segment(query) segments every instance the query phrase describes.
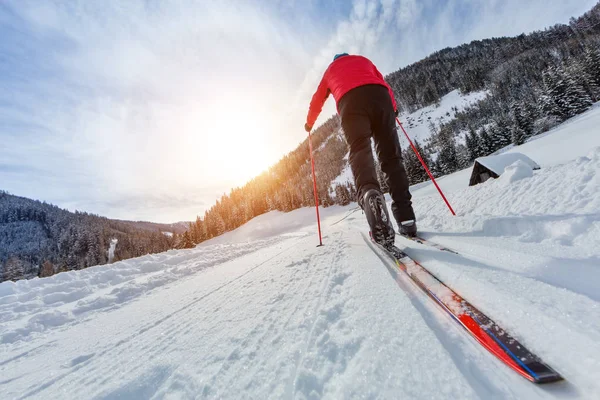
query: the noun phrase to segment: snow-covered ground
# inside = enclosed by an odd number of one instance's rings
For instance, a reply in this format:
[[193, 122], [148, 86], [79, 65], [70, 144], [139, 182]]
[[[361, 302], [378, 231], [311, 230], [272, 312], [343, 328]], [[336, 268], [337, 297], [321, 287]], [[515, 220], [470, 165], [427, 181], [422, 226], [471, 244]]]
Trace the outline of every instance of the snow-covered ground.
[[396, 283], [366, 238], [367, 223], [355, 205], [322, 209], [325, 247], [317, 247], [314, 208], [263, 215], [236, 230], [190, 250], [173, 251], [41, 279], [0, 283], [0, 398], [79, 399], [297, 398], [484, 399], [600, 398], [600, 240], [600, 107], [595, 109], [512, 151], [522, 151], [543, 167], [531, 174], [516, 166], [507, 176], [468, 188], [469, 170], [440, 179], [459, 215], [453, 218], [428, 183], [413, 187], [415, 207], [423, 235], [459, 251], [460, 257], [399, 239], [397, 244], [503, 327], [567, 379], [563, 383], [540, 386], [533, 385], [503, 365], [468, 336], [409, 281]]
[[[434, 105], [420, 109], [413, 113], [409, 114], [405, 113], [399, 116], [405, 127], [410, 133], [411, 139], [418, 140], [421, 144], [432, 135], [430, 127], [431, 123], [437, 128], [442, 123], [448, 122], [455, 118], [457, 113], [482, 100], [489, 94], [485, 91], [475, 92], [463, 95], [457, 90], [455, 90], [442, 97], [439, 104]], [[405, 138], [400, 136], [402, 146], [409, 145]]]

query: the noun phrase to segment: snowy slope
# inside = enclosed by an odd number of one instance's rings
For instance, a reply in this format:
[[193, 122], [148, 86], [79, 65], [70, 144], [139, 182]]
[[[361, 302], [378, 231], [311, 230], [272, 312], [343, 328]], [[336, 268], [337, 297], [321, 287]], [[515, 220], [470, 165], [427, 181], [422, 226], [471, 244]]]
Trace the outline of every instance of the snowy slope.
[[380, 398], [485, 399], [600, 398], [600, 217], [600, 138], [595, 129], [600, 112], [598, 108], [542, 137], [513, 150], [527, 154], [543, 167], [521, 180], [499, 179], [468, 188], [468, 170], [441, 179], [459, 215], [453, 218], [427, 184], [413, 188], [417, 216], [424, 235], [461, 252], [461, 257], [397, 239], [400, 246], [506, 329], [567, 379], [566, 383], [536, 387], [507, 368], [476, 343], [407, 280], [396, 283], [366, 238], [367, 225], [361, 212], [351, 212], [356, 205], [322, 209], [325, 247], [317, 247], [314, 209], [302, 209], [289, 213], [268, 213], [238, 229], [190, 250], [173, 251], [46, 278], [0, 284], [0, 398], [79, 399], [298, 398]]
[[[519, 152], [526, 155], [543, 168], [559, 165], [587, 155], [591, 149], [600, 146], [600, 103], [596, 103], [591, 110], [566, 122], [544, 134], [533, 137], [526, 143], [520, 146], [510, 146], [504, 151], [511, 152]], [[451, 193], [456, 190], [460, 190], [468, 187], [471, 169], [467, 169], [442, 177], [437, 180], [444, 191]], [[415, 185], [411, 191], [416, 198], [431, 196], [437, 193], [436, 188], [429, 181]], [[448, 197], [452, 198], [452, 194]]]
[[[455, 90], [442, 97], [439, 104], [434, 105], [420, 109], [413, 113], [409, 114], [404, 113], [398, 117], [409, 132], [412, 140], [417, 140], [423, 144], [427, 138], [431, 136], [430, 124], [434, 124], [436, 128], [442, 123], [448, 122], [455, 118], [456, 113], [461, 111], [487, 97], [488, 93], [484, 91], [478, 92], [473, 92], [466, 95], [462, 95], [459, 90]], [[400, 143], [404, 146], [409, 144], [402, 135]]]

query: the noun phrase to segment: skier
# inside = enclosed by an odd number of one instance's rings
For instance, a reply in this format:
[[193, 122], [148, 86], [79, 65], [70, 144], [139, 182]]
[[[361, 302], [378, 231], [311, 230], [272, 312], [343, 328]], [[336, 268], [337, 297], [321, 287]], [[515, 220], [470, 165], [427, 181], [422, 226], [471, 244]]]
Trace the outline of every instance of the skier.
[[310, 132], [319, 115], [326, 100], [331, 92], [336, 101], [344, 132], [349, 148], [349, 161], [357, 189], [358, 203], [365, 212], [374, 240], [386, 246], [393, 244], [395, 234], [389, 216], [386, 204], [377, 177], [371, 146], [371, 136], [374, 140], [375, 147], [392, 199], [392, 211], [402, 235], [416, 236], [417, 229], [406, 172], [402, 162], [401, 150], [395, 124], [395, 118], [398, 114], [396, 102], [392, 90], [374, 64], [365, 57], [344, 53], [336, 55], [326, 71], [311, 101], [304, 130]]

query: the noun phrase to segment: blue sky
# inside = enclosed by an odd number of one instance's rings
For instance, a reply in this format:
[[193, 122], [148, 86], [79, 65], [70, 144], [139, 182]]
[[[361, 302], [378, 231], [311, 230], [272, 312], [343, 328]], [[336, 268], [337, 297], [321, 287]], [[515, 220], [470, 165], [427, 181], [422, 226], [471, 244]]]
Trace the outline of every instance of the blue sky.
[[[333, 54], [345, 51], [369, 56], [385, 74], [418, 60], [439, 49], [486, 37], [515, 35], [563, 22], [590, 9], [597, 0], [357, 0], [353, 1], [293, 0], [224, 0], [216, 2], [184, 0], [109, 0], [98, 2], [82, 0], [0, 1], [0, 189], [19, 195], [47, 201], [72, 210], [83, 210], [115, 218], [168, 222], [193, 219], [232, 187], [240, 185], [273, 163], [304, 139], [303, 125], [310, 97]], [[324, 110], [322, 121], [336, 111], [331, 99]]]

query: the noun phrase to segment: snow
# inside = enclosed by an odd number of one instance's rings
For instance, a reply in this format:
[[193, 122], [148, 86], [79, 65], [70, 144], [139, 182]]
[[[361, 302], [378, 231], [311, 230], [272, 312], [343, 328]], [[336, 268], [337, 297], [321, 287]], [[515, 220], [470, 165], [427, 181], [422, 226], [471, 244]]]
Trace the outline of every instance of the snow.
[[531, 384], [490, 355], [393, 266], [370, 248], [365, 217], [353, 205], [321, 209], [324, 247], [318, 247], [314, 209], [308, 208], [286, 213], [273, 212], [254, 219], [240, 228], [191, 249], [166, 252], [44, 278], [0, 284], [0, 398], [66, 399], [93, 398], [101, 399], [276, 398], [303, 399], [328, 398], [435, 398], [485, 399], [600, 398], [600, 214], [600, 136], [598, 132], [599, 107], [513, 150], [528, 155], [544, 167], [534, 172], [520, 164], [509, 166], [507, 177], [529, 176], [524, 179], [491, 180], [468, 188], [470, 169], [439, 179], [459, 215], [452, 217], [429, 182], [412, 188], [419, 227], [424, 236], [458, 251], [461, 255], [446, 253], [399, 238], [397, 243], [443, 281], [504, 328], [566, 378], [566, 382], [543, 386]]
[[499, 175], [504, 173], [505, 168], [519, 161], [529, 167], [529, 169], [539, 169], [540, 167], [532, 160], [528, 157], [521, 153], [514, 152], [497, 155], [489, 156], [477, 158], [475, 161], [480, 164]]
[[335, 193], [335, 188], [338, 184], [342, 185], [348, 183], [348, 182], [353, 183], [354, 183], [354, 177], [351, 170], [349, 163], [347, 163], [342, 171], [342, 172], [337, 178], [333, 180], [331, 185], [330, 188], [330, 192]]
[[116, 246], [118, 242], [118, 239], [114, 238], [112, 238], [110, 243], [109, 248], [107, 252], [108, 258], [108, 262], [109, 264], [113, 262], [115, 250], [116, 250]]
[[[465, 95], [461, 94], [459, 90], [455, 90], [442, 97], [438, 105], [434, 105], [420, 109], [413, 113], [409, 114], [404, 113], [399, 116], [400, 121], [402, 122], [413, 141], [417, 140], [422, 143], [431, 136], [430, 124], [433, 123], [436, 128], [442, 123], [448, 122], [455, 118], [456, 113], [462, 111], [468, 107], [482, 100], [488, 96], [487, 91], [473, 92]], [[402, 146], [406, 147], [408, 143], [402, 134], [400, 138]]]
[[572, 119], [544, 134], [532, 138], [526, 143], [520, 146], [510, 149], [509, 152], [518, 151], [528, 156], [535, 161], [542, 167], [563, 164], [578, 157], [585, 156], [591, 149], [600, 145], [600, 102], [595, 104], [591, 110]]
[[[544, 134], [533, 137], [526, 143], [520, 146], [507, 147], [506, 152], [518, 152], [524, 154], [532, 159], [543, 169], [547, 167], [559, 165], [587, 155], [591, 149], [600, 146], [600, 102], [595, 104], [591, 110], [567, 121], [559, 126]], [[438, 183], [453, 203], [453, 197], [452, 192], [460, 190], [468, 187], [472, 169], [470, 168], [437, 179]], [[411, 186], [411, 191], [414, 200], [425, 197], [437, 195], [437, 190], [430, 181]]]
[[506, 167], [504, 172], [500, 177], [498, 181], [501, 185], [508, 186], [513, 183], [523, 179], [533, 177], [533, 170], [532, 166], [528, 163], [520, 159], [512, 164]]

